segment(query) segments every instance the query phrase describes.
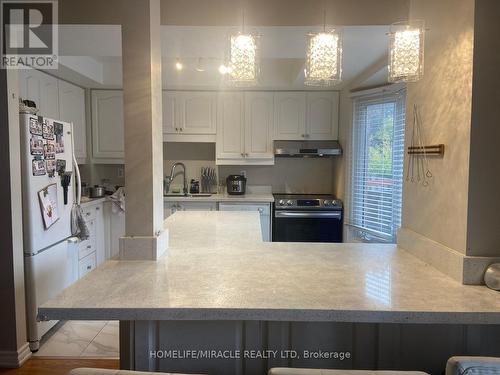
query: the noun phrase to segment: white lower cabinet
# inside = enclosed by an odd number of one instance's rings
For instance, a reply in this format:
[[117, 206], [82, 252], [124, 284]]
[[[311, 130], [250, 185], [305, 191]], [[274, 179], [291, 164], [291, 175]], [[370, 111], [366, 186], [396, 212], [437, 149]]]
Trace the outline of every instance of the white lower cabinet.
[[103, 202], [91, 202], [82, 206], [83, 216], [90, 234], [87, 240], [81, 241], [78, 245], [79, 273], [79, 277], [82, 277], [86, 274], [91, 271], [104, 262], [106, 258], [105, 251], [107, 245], [106, 241], [105, 224], [103, 210]]
[[91, 254], [80, 260], [79, 261], [79, 278], [83, 277], [87, 274], [92, 271], [97, 267], [96, 256], [95, 252]]
[[106, 234], [106, 242], [107, 240], [106, 249], [107, 249], [105, 255], [106, 259], [110, 259], [115, 258], [119, 256], [119, 239], [125, 235], [125, 213], [114, 206], [114, 203], [108, 201], [104, 203], [105, 230]]
[[183, 201], [179, 202], [174, 202], [170, 201], [164, 203], [164, 218], [166, 219], [174, 213], [178, 211], [217, 211], [217, 202], [187, 202]]
[[260, 221], [261, 225], [262, 237], [263, 241], [268, 242], [271, 240], [271, 205], [268, 203], [234, 203], [221, 202], [219, 205], [219, 211], [251, 211], [260, 213]]

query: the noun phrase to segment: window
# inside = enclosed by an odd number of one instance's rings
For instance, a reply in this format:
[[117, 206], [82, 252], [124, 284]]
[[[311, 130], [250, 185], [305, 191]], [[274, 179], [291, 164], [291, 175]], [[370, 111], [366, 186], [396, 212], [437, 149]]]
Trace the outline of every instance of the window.
[[406, 102], [405, 90], [394, 93], [387, 93], [375, 96], [354, 98], [352, 161], [351, 202], [350, 223], [355, 229], [356, 236], [361, 240], [376, 242], [396, 242], [396, 233], [401, 224], [402, 190], [404, 155], [405, 107]]

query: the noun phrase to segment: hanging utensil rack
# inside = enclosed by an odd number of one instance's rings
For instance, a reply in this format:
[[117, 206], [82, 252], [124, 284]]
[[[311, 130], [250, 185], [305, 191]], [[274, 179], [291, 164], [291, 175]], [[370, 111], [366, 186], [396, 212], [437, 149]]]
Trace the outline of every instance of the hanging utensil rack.
[[416, 146], [410, 146], [409, 145], [407, 154], [411, 155], [442, 156], [444, 155], [445, 148], [445, 144], [436, 144], [438, 145]]

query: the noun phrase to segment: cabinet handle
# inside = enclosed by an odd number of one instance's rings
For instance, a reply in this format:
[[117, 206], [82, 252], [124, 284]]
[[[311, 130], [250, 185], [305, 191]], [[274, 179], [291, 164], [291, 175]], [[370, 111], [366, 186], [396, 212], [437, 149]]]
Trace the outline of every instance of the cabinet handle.
[[247, 153], [245, 153], [245, 157], [248, 157], [250, 155]]
[[301, 134], [301, 137], [305, 138], [305, 134]]
[[176, 126], [175, 131], [179, 131], [177, 127]]
[[241, 156], [244, 157], [246, 155], [243, 153], [241, 153]]
[[100, 209], [100, 207], [96, 207], [96, 210], [99, 211]]
[[91, 245], [89, 245], [85, 248], [90, 249], [91, 247]]
[[91, 264], [90, 266], [89, 264], [87, 267], [87, 270], [91, 270], [92, 268]]
[[181, 133], [183, 130], [183, 128], [180, 128]]
[[86, 216], [90, 216], [92, 214], [90, 212], [86, 212]]

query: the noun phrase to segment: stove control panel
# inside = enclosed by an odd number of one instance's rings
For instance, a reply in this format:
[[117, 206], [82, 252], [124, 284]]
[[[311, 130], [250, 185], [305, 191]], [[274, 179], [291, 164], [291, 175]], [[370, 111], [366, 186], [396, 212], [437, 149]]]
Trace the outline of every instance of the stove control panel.
[[342, 201], [337, 200], [330, 196], [320, 197], [306, 197], [308, 196], [292, 197], [288, 196], [284, 197], [275, 196], [275, 205], [276, 209], [310, 209], [312, 210], [317, 209], [319, 210], [324, 209], [335, 210], [342, 209]]

